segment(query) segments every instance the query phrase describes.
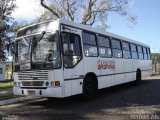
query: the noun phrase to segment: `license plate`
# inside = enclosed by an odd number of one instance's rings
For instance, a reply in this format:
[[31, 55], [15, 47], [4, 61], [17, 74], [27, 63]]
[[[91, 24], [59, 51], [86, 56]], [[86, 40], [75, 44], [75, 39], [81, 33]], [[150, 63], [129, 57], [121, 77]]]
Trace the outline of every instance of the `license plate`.
[[35, 95], [35, 91], [33, 90], [28, 90], [28, 95]]

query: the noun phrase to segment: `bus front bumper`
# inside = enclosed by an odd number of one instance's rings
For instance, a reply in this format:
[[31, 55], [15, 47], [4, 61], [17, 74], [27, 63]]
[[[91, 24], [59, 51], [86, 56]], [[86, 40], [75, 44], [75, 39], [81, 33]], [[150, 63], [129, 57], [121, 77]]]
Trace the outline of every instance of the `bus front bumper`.
[[63, 98], [63, 96], [62, 87], [49, 87], [45, 89], [28, 89], [30, 88], [24, 89], [20, 87], [13, 87], [14, 96], [15, 95], [22, 95], [35, 96], [48, 97], [52, 97]]

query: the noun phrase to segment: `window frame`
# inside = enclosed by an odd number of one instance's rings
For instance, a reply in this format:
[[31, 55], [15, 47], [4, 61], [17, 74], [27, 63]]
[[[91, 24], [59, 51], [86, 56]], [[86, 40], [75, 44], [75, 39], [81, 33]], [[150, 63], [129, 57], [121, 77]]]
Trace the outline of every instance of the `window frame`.
[[[146, 47], [147, 53], [147, 57], [148, 59], [146, 60], [151, 60], [152, 59], [151, 56], [151, 52], [149, 47]], [[148, 58], [148, 56], [149, 56], [149, 57]]]
[[[112, 57], [113, 58], [123, 59], [123, 55], [122, 44], [122, 40], [119, 39], [114, 37], [111, 37], [111, 45]], [[114, 48], [112, 46], [112, 41], [114, 40], [121, 42], [120, 43], [120, 48], [122, 49]], [[113, 54], [113, 50], [121, 50], [122, 54], [122, 57], [115, 57]]]
[[[74, 68], [75, 66], [77, 66], [78, 63], [83, 60], [82, 59], [83, 59], [83, 53], [82, 53], [82, 43], [81, 43], [82, 40], [79, 34], [71, 33], [71, 32], [61, 31], [61, 35], [60, 36], [61, 36], [61, 49], [62, 49], [62, 58], [63, 58], [63, 68], [65, 68], [65, 69], [71, 69]], [[62, 33], [73, 34], [78, 36], [78, 39], [79, 39], [79, 45], [80, 45], [80, 55], [79, 55], [81, 57], [77, 63], [73, 66], [72, 67], [67, 67], [64, 65], [64, 56], [71, 56], [71, 55], [66, 55], [64, 54], [64, 49], [63, 49], [63, 39], [62, 39]], [[72, 56], [73, 56], [73, 55]]]
[[[131, 59], [132, 59], [139, 59], [138, 52], [137, 44], [133, 43], [130, 43], [131, 55]], [[136, 56], [138, 57], [134, 58], [133, 57], [132, 53], [136, 53], [138, 55]], [[135, 50], [133, 51], [131, 46], [134, 45], [135, 46]]]
[[[144, 60], [148, 60], [147, 47], [143, 46], [142, 45], [143, 51], [143, 58]], [[147, 58], [145, 58], [145, 55], [147, 55]], [[145, 48], [145, 52], [144, 54], [144, 50]]]
[[[132, 59], [131, 49], [131, 45], [130, 42], [122, 40], [122, 43], [120, 44], [122, 44], [123, 56], [124, 59]], [[129, 46], [129, 50], [124, 50], [123, 47], [123, 43], [127, 43]], [[125, 51], [130, 52], [130, 58], [126, 58], [124, 52]]]
[[[108, 36], [103, 35], [99, 34], [97, 36], [98, 50], [99, 56], [102, 58], [112, 58], [113, 57], [111, 43], [111, 38]], [[111, 56], [109, 57], [105, 56], [101, 56], [100, 54], [100, 50], [99, 52], [100, 47], [107, 48], [111, 50]], [[109, 41], [109, 47], [104, 46], [100, 46], [98, 37], [103, 37], [108, 39]]]
[[[98, 39], [96, 33], [85, 30], [83, 30], [82, 33], [82, 39], [83, 49], [83, 53], [85, 56], [86, 57], [98, 57], [99, 56], [99, 52], [98, 48], [99, 50], [97, 39]], [[97, 48], [97, 55], [95, 56], [89, 56], [91, 55], [87, 56], [85, 53], [84, 45], [85, 46], [86, 45], [93, 46]], [[96, 45], [88, 44], [89, 43], [84, 43], [83, 37], [83, 33], [86, 33], [91, 34], [95, 36], [95, 41]]]
[[[143, 46], [139, 45], [137, 45], [138, 57], [141, 61], [142, 60], [144, 60], [144, 55], [143, 50]], [[138, 50], [138, 46], [139, 48], [140, 46], [142, 51], [140, 53]], [[143, 56], [143, 58], [141, 59], [140, 59], [139, 54], [142, 54]]]

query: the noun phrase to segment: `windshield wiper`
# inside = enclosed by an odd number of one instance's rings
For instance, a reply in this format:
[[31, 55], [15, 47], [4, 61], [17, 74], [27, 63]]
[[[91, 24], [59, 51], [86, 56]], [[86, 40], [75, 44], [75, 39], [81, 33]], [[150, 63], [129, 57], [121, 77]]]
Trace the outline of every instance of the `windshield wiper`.
[[25, 37], [22, 38], [22, 39], [27, 47], [28, 46], [30, 45], [28, 44]]
[[33, 51], [36, 47], [38, 44], [42, 39], [46, 32], [44, 30], [37, 38], [36, 36], [37, 39], [36, 40], [32, 42], [32, 46], [31, 51]]

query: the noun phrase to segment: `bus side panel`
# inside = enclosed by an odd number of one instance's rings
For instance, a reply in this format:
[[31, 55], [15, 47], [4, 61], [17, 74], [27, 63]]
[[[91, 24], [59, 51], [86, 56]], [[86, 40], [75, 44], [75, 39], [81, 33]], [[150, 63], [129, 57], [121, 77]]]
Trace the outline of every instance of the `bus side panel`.
[[100, 89], [112, 86], [112, 82], [114, 79], [113, 75], [109, 76], [104, 76], [98, 77], [98, 88]]
[[152, 73], [152, 61], [150, 60], [146, 60], [145, 63], [146, 69], [145, 67], [146, 71], [145, 77], [147, 77], [151, 75]]
[[149, 64], [148, 66], [148, 60], [144, 60], [144, 68], [145, 72], [144, 70], [145, 74], [144, 72], [144, 77], [147, 77], [148, 71], [147, 71], [149, 67], [148, 68]]
[[[64, 86], [63, 88], [64, 84], [63, 80], [64, 82], [63, 76], [63, 72], [62, 71], [64, 70], [60, 69], [56, 69], [58, 70], [54, 70], [54, 76], [54, 81], [60, 81], [60, 82], [62, 89], [62, 94], [61, 92], [62, 96], [63, 98], [64, 96]], [[53, 76], [53, 74], [51, 75], [52, 76]], [[54, 94], [54, 93], [53, 92], [53, 94]], [[53, 79], [53, 78], [52, 78], [52, 79]]]
[[78, 82], [79, 80], [78, 91], [80, 95], [82, 92], [83, 79], [79, 79]]
[[139, 61], [141, 60], [136, 59], [132, 59], [132, 79], [133, 81], [136, 80], [136, 72], [139, 67], [140, 69], [139, 65], [140, 67], [140, 62]]
[[121, 59], [118, 58], [117, 60], [115, 57], [115, 74], [114, 81], [114, 85], [117, 85], [125, 82], [124, 77], [124, 60], [120, 58]]
[[152, 75], [152, 71], [153, 73], [152, 68], [152, 60], [148, 60], [148, 64], [149, 68], [148, 66], [149, 71], [148, 72], [148, 76]]
[[[139, 69], [141, 70], [141, 75], [143, 79], [145, 76], [145, 71], [143, 70], [145, 70], [144, 66], [145, 68], [145, 64], [144, 60], [142, 60], [138, 59], [137, 62], [136, 61], [137, 65], [137, 69], [135, 69], [135, 74], [138, 68]], [[136, 79], [136, 73], [135, 75], [135, 81]], [[133, 64], [134, 66], [135, 64], [135, 63]]]
[[145, 70], [146, 66], [145, 68], [145, 60], [138, 60], [141, 62], [139, 63], [141, 72], [142, 79], [146, 77], [145, 76], [146, 70], [145, 72], [146, 68]]
[[67, 80], [69, 81], [64, 81], [64, 97], [71, 96], [72, 94], [72, 88], [71, 90], [72, 87], [71, 82], [73, 81], [69, 80], [71, 81]]
[[[100, 76], [102, 76], [97, 79], [99, 79], [98, 84], [99, 88], [98, 86], [99, 89], [112, 86], [112, 84], [115, 84], [111, 82], [115, 81], [114, 80], [114, 75], [113, 77], [114, 72], [114, 68], [105, 67], [101, 67], [100, 72]], [[110, 65], [110, 61], [113, 61], [113, 58], [102, 58], [101, 56], [100, 60], [100, 64], [101, 66]]]
[[79, 76], [83, 75], [83, 61], [83, 60], [79, 62], [81, 63], [78, 63], [75, 67], [70, 69], [71, 68], [67, 69], [64, 69], [64, 95], [65, 97], [78, 94], [82, 92], [82, 86], [81, 82], [84, 80], [79, 78], [81, 77]]
[[[84, 75], [86, 75], [88, 73], [93, 73], [97, 76], [101, 75], [100, 74], [100, 70], [98, 70], [98, 62], [99, 58], [97, 57], [84, 57]], [[84, 54], [84, 56], [85, 56], [85, 55]], [[99, 78], [98, 79], [99, 81]]]
[[125, 80], [125, 82], [128, 82], [133, 80], [132, 77], [132, 73], [133, 75], [132, 70], [132, 60], [130, 59], [124, 59], [124, 68], [125, 76], [124, 74]]

